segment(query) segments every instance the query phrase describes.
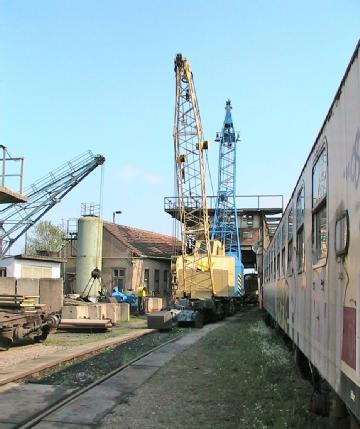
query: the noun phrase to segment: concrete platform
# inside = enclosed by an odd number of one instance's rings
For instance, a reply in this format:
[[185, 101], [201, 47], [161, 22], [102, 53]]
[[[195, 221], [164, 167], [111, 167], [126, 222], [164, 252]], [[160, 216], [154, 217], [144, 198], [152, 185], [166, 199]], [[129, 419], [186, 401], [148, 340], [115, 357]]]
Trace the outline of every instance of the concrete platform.
[[[5, 389], [3, 387], [0, 391], [0, 428], [14, 428], [28, 419], [30, 415], [35, 415], [42, 411], [45, 408], [54, 404], [60, 399], [70, 394], [74, 389], [67, 388], [60, 386], [36, 385], [13, 385]], [[19, 407], [13, 405], [17, 403], [21, 403]]]

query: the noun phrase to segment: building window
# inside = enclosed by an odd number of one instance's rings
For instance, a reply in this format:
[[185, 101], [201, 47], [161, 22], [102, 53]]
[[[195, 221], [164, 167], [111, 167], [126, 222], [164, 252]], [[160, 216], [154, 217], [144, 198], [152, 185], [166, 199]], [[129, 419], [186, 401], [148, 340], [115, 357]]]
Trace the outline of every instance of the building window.
[[149, 269], [147, 268], [145, 268], [144, 273], [144, 286], [147, 290], [148, 294], [150, 292], [149, 285]]
[[247, 239], [252, 239], [253, 237], [253, 232], [247, 231], [243, 231], [242, 233], [242, 237], [244, 240]]
[[315, 263], [322, 259], [326, 258], [327, 254], [328, 242], [327, 208], [327, 153], [326, 148], [324, 148], [314, 164], [312, 175], [312, 200], [313, 222], [312, 236], [313, 250], [313, 262]]
[[114, 268], [112, 271], [112, 284], [113, 288], [117, 286], [119, 291], [124, 291], [125, 289], [125, 269], [123, 268]]
[[293, 245], [293, 209], [291, 208], [288, 215], [288, 223], [287, 221], [288, 229], [288, 248], [287, 267], [287, 271], [290, 275], [293, 271], [293, 261], [292, 263], [293, 255], [292, 251]]
[[169, 272], [168, 270], [164, 270], [163, 275], [163, 290], [167, 292], [169, 291]]
[[304, 200], [305, 202], [304, 195], [304, 187], [303, 185], [298, 193], [296, 204], [296, 225], [297, 235], [296, 246], [297, 268], [298, 272], [302, 272], [304, 270], [305, 260], [304, 232]]
[[157, 269], [155, 269], [154, 272], [154, 293], [155, 295], [159, 295], [160, 293], [160, 271]]
[[0, 277], [6, 277], [7, 275], [7, 268], [5, 267], [1, 267], [0, 270]]

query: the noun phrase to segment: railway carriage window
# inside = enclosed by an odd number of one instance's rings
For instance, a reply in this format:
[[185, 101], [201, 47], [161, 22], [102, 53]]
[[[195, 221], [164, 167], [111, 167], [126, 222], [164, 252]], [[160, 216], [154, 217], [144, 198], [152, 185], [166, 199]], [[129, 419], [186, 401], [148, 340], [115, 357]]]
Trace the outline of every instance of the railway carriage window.
[[298, 272], [302, 272], [304, 269], [305, 262], [304, 241], [304, 230], [303, 225], [300, 230], [297, 233], [296, 251], [297, 261], [297, 268]]
[[289, 240], [293, 238], [293, 210], [292, 208], [289, 212], [288, 219], [288, 238]]
[[285, 260], [285, 246], [282, 250], [282, 276], [285, 277], [286, 269], [285, 270], [286, 265]]
[[312, 195], [313, 221], [312, 237], [314, 264], [320, 260], [326, 258], [327, 254], [328, 240], [327, 202], [327, 153], [326, 148], [324, 148], [317, 160], [313, 168], [312, 181], [312, 185], [313, 191]]
[[297, 229], [303, 225], [304, 221], [304, 187], [303, 185], [298, 193], [296, 207], [296, 221]]
[[274, 252], [273, 256], [274, 254], [273, 261], [273, 279], [276, 279], [276, 255]]
[[282, 226], [282, 256], [281, 260], [282, 262], [282, 276], [284, 276], [285, 278], [286, 270], [285, 253], [286, 235], [286, 223], [284, 222]]
[[281, 277], [280, 276], [280, 256], [281, 240], [281, 236], [279, 232], [277, 235], [276, 244], [277, 262], [277, 278]]
[[305, 262], [305, 258], [304, 235], [304, 185], [298, 193], [296, 205], [296, 227], [297, 233], [296, 248], [297, 264], [297, 268], [298, 272], [303, 271]]
[[288, 223], [287, 221], [288, 227], [288, 250], [287, 267], [287, 271], [290, 275], [293, 271], [293, 261], [292, 263], [293, 255], [292, 249], [293, 245], [293, 210], [292, 208], [289, 212], [288, 217]]

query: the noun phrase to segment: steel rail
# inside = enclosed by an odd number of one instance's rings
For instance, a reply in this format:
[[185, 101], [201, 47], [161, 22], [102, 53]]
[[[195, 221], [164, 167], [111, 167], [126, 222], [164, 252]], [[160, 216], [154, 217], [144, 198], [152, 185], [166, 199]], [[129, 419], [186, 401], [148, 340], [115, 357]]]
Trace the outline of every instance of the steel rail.
[[125, 369], [130, 366], [135, 362], [147, 356], [161, 348], [177, 340], [183, 336], [179, 336], [171, 339], [160, 345], [148, 351], [133, 359], [125, 364], [105, 375], [96, 380], [87, 386], [78, 390], [75, 392], [68, 395], [56, 403], [50, 406], [27, 422], [19, 425], [16, 429], [28, 429], [33, 427], [46, 417], [55, 411], [71, 402], [90, 390], [95, 387], [99, 385], [113, 376], [118, 374]]

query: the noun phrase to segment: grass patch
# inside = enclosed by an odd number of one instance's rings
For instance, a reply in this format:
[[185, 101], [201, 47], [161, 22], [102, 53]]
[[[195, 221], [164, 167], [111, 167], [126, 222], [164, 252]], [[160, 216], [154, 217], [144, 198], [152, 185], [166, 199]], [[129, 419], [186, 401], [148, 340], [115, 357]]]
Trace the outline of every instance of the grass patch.
[[310, 384], [302, 379], [295, 367], [292, 355], [277, 332], [267, 327], [262, 320], [261, 311], [250, 311], [207, 334], [193, 346], [182, 353], [155, 375], [136, 399], [136, 403], [144, 403], [151, 397], [156, 397], [156, 413], [148, 406], [133, 416], [130, 409], [122, 408], [120, 414], [129, 416], [126, 421], [127, 427], [141, 427], [145, 421], [151, 421], [151, 427], [179, 429], [183, 427], [185, 414], [187, 428], [215, 429], [251, 428], [262, 429], [307, 429], [320, 427], [318, 418], [307, 410], [312, 389]]

